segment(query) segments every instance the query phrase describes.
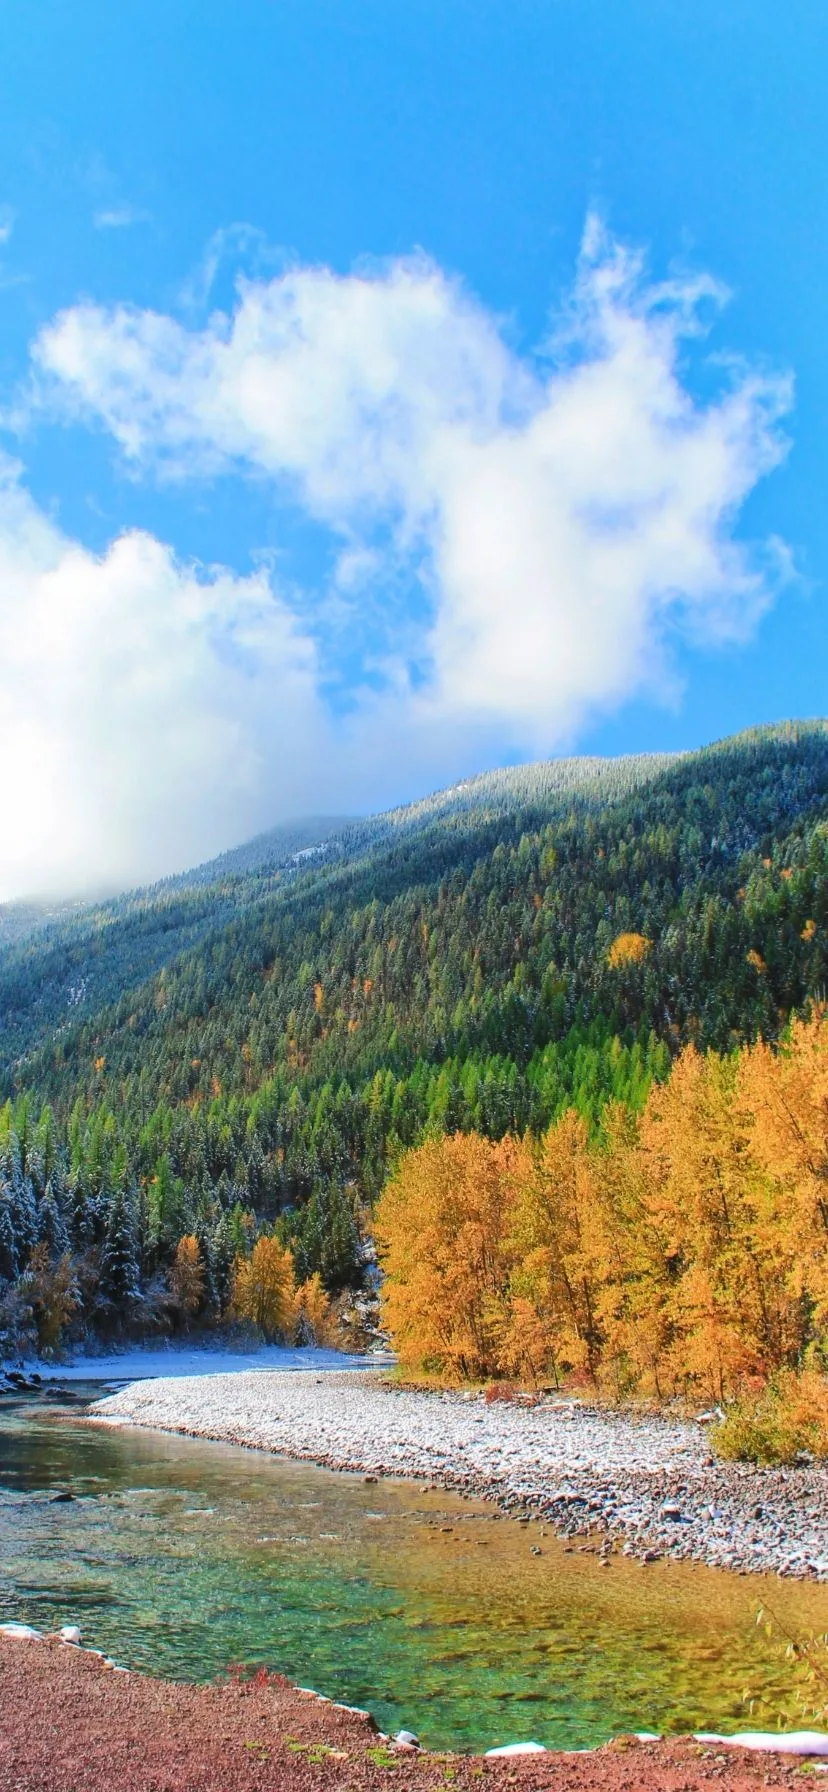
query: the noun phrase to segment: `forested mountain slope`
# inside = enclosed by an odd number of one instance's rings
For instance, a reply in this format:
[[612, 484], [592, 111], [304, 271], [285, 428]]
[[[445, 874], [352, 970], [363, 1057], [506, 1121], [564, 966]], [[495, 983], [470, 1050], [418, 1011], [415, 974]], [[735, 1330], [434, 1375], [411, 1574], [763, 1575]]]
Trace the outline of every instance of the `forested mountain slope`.
[[220, 934], [235, 915], [248, 907], [260, 905], [302, 879], [306, 871], [361, 860], [429, 827], [466, 828], [523, 810], [535, 826], [571, 803], [596, 804], [617, 797], [653, 777], [672, 759], [654, 754], [604, 761], [589, 758], [552, 761], [485, 774], [403, 808], [356, 822], [342, 817], [313, 817], [280, 826], [202, 865], [150, 887], [99, 903], [17, 904], [0, 907], [0, 1063], [7, 1065], [52, 1031], [100, 1009], [189, 950]]
[[[567, 762], [494, 774], [395, 815], [348, 827], [309, 859], [139, 899], [99, 930], [109, 1006], [60, 1006], [61, 976], [94, 974], [95, 929], [38, 940], [0, 957], [0, 1004], [5, 1018], [3, 1075], [16, 1110], [6, 1118], [6, 1186], [31, 1186], [28, 1235], [36, 1239], [47, 1182], [73, 1247], [105, 1265], [114, 1252], [134, 1265], [134, 1289], [164, 1266], [182, 1233], [197, 1235], [215, 1288], [256, 1224], [289, 1209], [281, 1225], [305, 1273], [318, 1268], [332, 1287], [356, 1272], [356, 1209], [375, 1196], [393, 1153], [429, 1133], [475, 1127], [492, 1136], [541, 1128], [572, 1103], [594, 1124], [608, 1095], [638, 1106], [684, 1041], [723, 1048], [758, 1035], [775, 1038], [789, 1015], [828, 984], [828, 727], [820, 723], [759, 730], [676, 761]], [[144, 925], [158, 951], [166, 913], [173, 953], [143, 982], [127, 974]], [[7, 1251], [6, 1265], [19, 1273], [28, 1246]], [[43, 1034], [45, 1009], [60, 1021]]]

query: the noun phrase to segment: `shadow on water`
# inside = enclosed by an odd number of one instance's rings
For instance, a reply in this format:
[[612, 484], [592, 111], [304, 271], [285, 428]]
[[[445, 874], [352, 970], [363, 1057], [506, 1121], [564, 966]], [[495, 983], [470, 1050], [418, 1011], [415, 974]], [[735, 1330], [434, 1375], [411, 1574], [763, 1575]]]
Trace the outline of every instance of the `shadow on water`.
[[[46, 1405], [0, 1402], [0, 1616], [46, 1628], [77, 1621], [86, 1639], [126, 1664], [179, 1679], [210, 1679], [234, 1662], [263, 1663], [344, 1701], [369, 1706], [384, 1728], [413, 1727], [430, 1746], [477, 1749], [530, 1734], [556, 1747], [590, 1746], [622, 1731], [737, 1727], [745, 1722], [744, 1689], [760, 1699], [763, 1723], [782, 1711], [789, 1691], [789, 1664], [755, 1627], [755, 1612], [769, 1592], [763, 1577], [739, 1577], [679, 1564], [642, 1565], [618, 1558], [602, 1569], [595, 1555], [566, 1549], [551, 1535], [501, 1519], [487, 1506], [401, 1482], [363, 1483], [362, 1479], [219, 1445], [138, 1432], [103, 1430]], [[769, 1601], [793, 1629], [828, 1628], [828, 1589], [772, 1579]]]

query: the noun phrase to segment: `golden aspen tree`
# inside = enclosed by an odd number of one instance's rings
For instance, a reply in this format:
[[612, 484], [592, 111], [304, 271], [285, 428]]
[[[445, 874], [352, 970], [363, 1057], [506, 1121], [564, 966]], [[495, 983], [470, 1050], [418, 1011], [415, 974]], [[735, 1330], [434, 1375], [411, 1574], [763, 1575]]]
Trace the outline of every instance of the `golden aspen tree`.
[[52, 1355], [59, 1347], [64, 1329], [80, 1302], [79, 1293], [70, 1257], [64, 1253], [56, 1264], [51, 1262], [47, 1245], [43, 1241], [34, 1247], [21, 1285], [31, 1309], [37, 1332], [38, 1350], [45, 1355]]
[[331, 1306], [330, 1299], [324, 1288], [319, 1273], [315, 1273], [297, 1288], [295, 1299], [295, 1323], [302, 1330], [310, 1334], [310, 1340], [318, 1346], [333, 1346], [338, 1339], [338, 1330]]
[[596, 1307], [602, 1338], [601, 1381], [617, 1399], [634, 1392], [663, 1397], [670, 1389], [666, 1363], [673, 1339], [674, 1323], [670, 1308], [673, 1229], [663, 1224], [652, 1184], [654, 1165], [641, 1147], [639, 1119], [617, 1102], [605, 1111], [602, 1143], [593, 1149], [592, 1173], [599, 1196], [596, 1243], [598, 1288]]
[[607, 955], [608, 966], [615, 969], [631, 964], [641, 964], [647, 957], [652, 947], [652, 941], [643, 934], [636, 932], [623, 932], [612, 942]]
[[258, 1239], [249, 1258], [238, 1257], [235, 1264], [230, 1305], [231, 1317], [254, 1324], [268, 1340], [291, 1334], [295, 1320], [295, 1281], [292, 1253], [274, 1238], [263, 1236]]
[[[772, 1219], [781, 1276], [789, 1300], [800, 1315], [800, 1323], [818, 1331], [828, 1324], [828, 1018], [820, 1010], [808, 1020], [794, 1020], [787, 1040], [775, 1051], [761, 1041], [741, 1054], [737, 1078], [738, 1101], [749, 1131], [751, 1153], [758, 1166], [774, 1181], [775, 1197]], [[804, 1335], [797, 1341], [792, 1338], [781, 1360], [792, 1361], [797, 1348], [801, 1351], [806, 1341]]]
[[[584, 1368], [592, 1380], [597, 1382], [600, 1352], [600, 1335], [597, 1309], [599, 1260], [596, 1205], [598, 1200], [589, 1151], [586, 1122], [572, 1110], [544, 1136], [528, 1174], [520, 1177], [509, 1238], [509, 1253], [515, 1263], [509, 1281], [514, 1302], [529, 1302], [545, 1331], [550, 1370]], [[522, 1329], [526, 1330], [526, 1310], [515, 1307]]]
[[203, 1298], [205, 1276], [200, 1247], [197, 1239], [193, 1234], [184, 1236], [179, 1240], [174, 1261], [169, 1273], [170, 1286], [179, 1306], [188, 1317], [195, 1314]]
[[778, 1193], [751, 1152], [745, 1117], [736, 1096], [738, 1064], [711, 1053], [704, 1058], [691, 1047], [678, 1058], [668, 1083], [652, 1091], [641, 1120], [641, 1146], [659, 1172], [653, 1178], [658, 1209], [673, 1238], [673, 1284], [670, 1303], [674, 1324], [672, 1367], [675, 1387], [695, 1381], [712, 1397], [723, 1399], [744, 1376], [768, 1372], [788, 1358], [795, 1321], [785, 1289], [785, 1217], [778, 1209]]
[[406, 1154], [383, 1191], [376, 1217], [376, 1232], [385, 1271], [383, 1311], [404, 1368], [433, 1371], [453, 1379], [484, 1378], [498, 1372], [508, 1267], [506, 1240], [515, 1184], [525, 1152], [513, 1139], [493, 1143], [473, 1133], [431, 1140]]

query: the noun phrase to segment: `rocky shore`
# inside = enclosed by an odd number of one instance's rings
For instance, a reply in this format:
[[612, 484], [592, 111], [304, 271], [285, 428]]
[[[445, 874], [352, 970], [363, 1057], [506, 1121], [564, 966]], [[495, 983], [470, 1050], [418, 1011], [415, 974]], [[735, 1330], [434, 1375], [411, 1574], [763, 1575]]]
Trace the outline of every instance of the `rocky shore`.
[[433, 1754], [380, 1736], [370, 1716], [322, 1700], [279, 1676], [263, 1674], [219, 1686], [175, 1685], [140, 1675], [117, 1672], [97, 1655], [55, 1640], [0, 1637], [0, 1784], [5, 1792], [172, 1792], [324, 1792], [375, 1792], [395, 1781], [414, 1792], [516, 1787], [522, 1792], [678, 1792], [758, 1792], [759, 1787], [788, 1788], [801, 1776], [801, 1765], [776, 1754], [752, 1754], [686, 1739], [666, 1742], [621, 1738], [593, 1752], [570, 1754], [547, 1753], [498, 1759]]
[[595, 1532], [608, 1565], [615, 1548], [649, 1561], [662, 1554], [744, 1572], [764, 1572], [828, 1581], [828, 1467], [810, 1464], [788, 1469], [762, 1469], [714, 1461], [705, 1425], [589, 1407], [577, 1402], [552, 1399], [530, 1407], [454, 1392], [435, 1393], [401, 1388], [363, 1370], [323, 1375], [261, 1372], [139, 1382], [95, 1404], [90, 1415], [99, 1424], [140, 1426], [244, 1446], [369, 1476], [413, 1477], [494, 1501], [504, 1511], [524, 1520], [543, 1519], [567, 1539]]

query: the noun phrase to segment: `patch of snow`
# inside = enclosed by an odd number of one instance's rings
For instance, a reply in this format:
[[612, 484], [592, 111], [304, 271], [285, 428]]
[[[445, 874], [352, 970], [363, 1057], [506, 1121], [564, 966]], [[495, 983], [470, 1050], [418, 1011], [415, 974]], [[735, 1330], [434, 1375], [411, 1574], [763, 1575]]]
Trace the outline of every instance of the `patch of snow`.
[[486, 1751], [485, 1758], [513, 1757], [548, 1752], [544, 1746], [534, 1741], [528, 1741], [493, 1748]]
[[378, 1358], [373, 1352], [369, 1361], [364, 1355], [350, 1355], [330, 1349], [265, 1346], [248, 1350], [191, 1346], [162, 1345], [157, 1347], [137, 1347], [108, 1355], [78, 1356], [67, 1364], [50, 1364], [34, 1361], [21, 1365], [25, 1374], [39, 1373], [43, 1381], [126, 1382], [141, 1380], [189, 1378], [228, 1373], [267, 1371], [311, 1371], [315, 1374], [346, 1370], [376, 1369]]
[[799, 1731], [795, 1732], [744, 1732], [726, 1736], [715, 1733], [696, 1733], [695, 1740], [705, 1743], [738, 1747], [764, 1752], [770, 1752], [801, 1756], [828, 1756], [828, 1734], [817, 1732]]

